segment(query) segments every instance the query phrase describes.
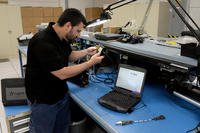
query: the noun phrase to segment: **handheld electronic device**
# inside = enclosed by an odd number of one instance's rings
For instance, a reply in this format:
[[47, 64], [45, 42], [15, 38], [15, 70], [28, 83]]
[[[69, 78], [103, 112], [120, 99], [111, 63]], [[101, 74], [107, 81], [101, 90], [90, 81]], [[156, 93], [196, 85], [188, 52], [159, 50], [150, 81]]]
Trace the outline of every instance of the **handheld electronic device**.
[[96, 45], [96, 46], [98, 53], [100, 53], [101, 56], [103, 53], [104, 48], [105, 50], [104, 46], [100, 45]]

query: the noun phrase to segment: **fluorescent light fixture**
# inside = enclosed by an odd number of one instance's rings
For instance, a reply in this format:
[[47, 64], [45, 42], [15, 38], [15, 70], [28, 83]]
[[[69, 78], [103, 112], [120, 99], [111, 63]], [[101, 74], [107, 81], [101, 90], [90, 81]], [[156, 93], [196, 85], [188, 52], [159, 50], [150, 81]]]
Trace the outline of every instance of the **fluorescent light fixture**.
[[92, 23], [87, 25], [87, 28], [94, 27], [105, 23], [110, 20], [105, 20], [97, 19]]
[[99, 16], [101, 17], [94, 20], [88, 22], [86, 28], [93, 27], [103, 24], [109, 21], [110, 21], [111, 17], [108, 12], [104, 12]]

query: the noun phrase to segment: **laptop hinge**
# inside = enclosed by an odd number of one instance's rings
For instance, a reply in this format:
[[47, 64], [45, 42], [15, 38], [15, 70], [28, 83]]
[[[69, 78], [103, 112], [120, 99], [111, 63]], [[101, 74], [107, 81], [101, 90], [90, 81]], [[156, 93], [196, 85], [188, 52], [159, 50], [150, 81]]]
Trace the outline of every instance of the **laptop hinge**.
[[123, 94], [128, 96], [135, 97], [139, 98], [139, 96], [133, 93], [129, 90], [128, 90], [118, 87], [117, 86], [115, 90], [114, 88], [114, 91], [119, 92]]

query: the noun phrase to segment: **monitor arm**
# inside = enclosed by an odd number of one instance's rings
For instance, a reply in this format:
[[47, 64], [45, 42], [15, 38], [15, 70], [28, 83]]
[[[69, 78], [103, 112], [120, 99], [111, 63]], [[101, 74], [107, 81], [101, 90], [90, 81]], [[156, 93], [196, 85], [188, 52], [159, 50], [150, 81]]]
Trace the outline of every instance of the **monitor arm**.
[[[124, 0], [120, 0], [120, 1], [113, 3], [109, 5], [108, 6], [108, 7], [104, 9], [104, 12], [109, 11], [111, 11], [115, 9], [123, 6], [136, 1], [137, 0], [128, 0], [130, 1]], [[126, 3], [126, 1], [127, 1], [127, 2]], [[117, 6], [116, 7], [116, 5], [117, 5]], [[113, 6], [114, 6], [114, 7], [113, 8]]]

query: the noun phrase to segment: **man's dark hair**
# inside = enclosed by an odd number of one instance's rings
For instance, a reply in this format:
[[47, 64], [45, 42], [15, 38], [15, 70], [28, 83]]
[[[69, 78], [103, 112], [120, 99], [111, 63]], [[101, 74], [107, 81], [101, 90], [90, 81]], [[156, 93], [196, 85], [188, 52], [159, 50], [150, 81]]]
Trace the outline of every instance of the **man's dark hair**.
[[62, 13], [57, 22], [59, 26], [64, 26], [64, 24], [68, 23], [66, 22], [71, 22], [72, 26], [75, 26], [82, 22], [85, 26], [86, 24], [87, 23], [85, 18], [83, 14], [77, 9], [73, 8], [69, 8], [67, 9]]

